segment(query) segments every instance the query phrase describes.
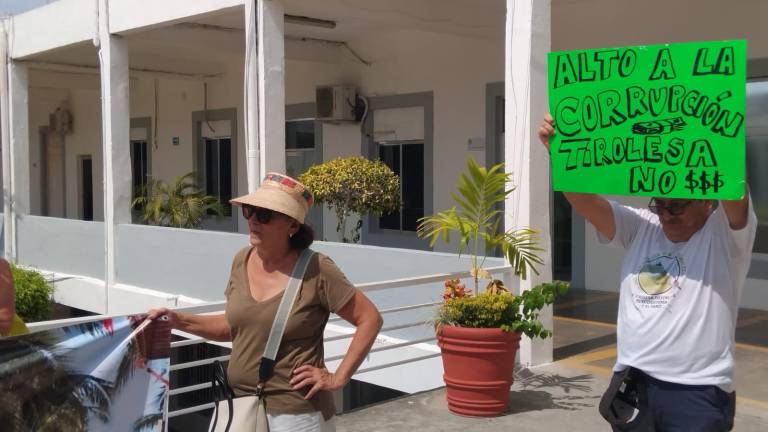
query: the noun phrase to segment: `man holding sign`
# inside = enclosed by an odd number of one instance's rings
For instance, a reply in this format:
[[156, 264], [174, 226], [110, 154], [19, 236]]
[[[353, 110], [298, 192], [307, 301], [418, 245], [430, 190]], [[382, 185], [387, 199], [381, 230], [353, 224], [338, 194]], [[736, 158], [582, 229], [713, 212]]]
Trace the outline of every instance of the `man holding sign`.
[[[554, 189], [563, 191], [574, 209], [596, 228], [601, 243], [624, 248], [617, 329], [617, 360], [614, 377], [601, 405], [601, 414], [618, 430], [726, 431], [732, 429], [735, 405], [733, 382], [735, 330], [739, 301], [750, 263], [757, 222], [744, 176], [745, 158], [744, 122], [746, 47], [744, 40], [701, 44], [682, 44], [557, 53], [550, 53], [550, 103], [556, 118], [546, 115], [538, 135], [551, 154]], [[637, 209], [604, 199], [596, 193], [651, 196], [647, 209]]]

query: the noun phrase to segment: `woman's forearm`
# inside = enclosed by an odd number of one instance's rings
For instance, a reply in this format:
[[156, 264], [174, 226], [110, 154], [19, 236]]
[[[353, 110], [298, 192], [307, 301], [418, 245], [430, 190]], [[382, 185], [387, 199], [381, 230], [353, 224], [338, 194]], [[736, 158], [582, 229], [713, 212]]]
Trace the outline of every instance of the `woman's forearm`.
[[214, 341], [231, 341], [230, 327], [224, 314], [212, 315], [201, 315], [181, 313], [176, 313], [174, 328], [186, 332]]
[[358, 322], [355, 334], [346, 353], [340, 365], [333, 374], [342, 379], [344, 383], [348, 382], [357, 370], [369, 352], [383, 323], [381, 316], [377, 311], [376, 313], [365, 317]]

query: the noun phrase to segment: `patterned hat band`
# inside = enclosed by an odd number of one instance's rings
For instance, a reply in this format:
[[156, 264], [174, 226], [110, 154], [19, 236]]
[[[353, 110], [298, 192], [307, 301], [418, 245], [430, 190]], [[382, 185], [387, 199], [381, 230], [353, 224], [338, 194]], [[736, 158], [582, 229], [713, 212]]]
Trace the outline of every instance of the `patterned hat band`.
[[311, 192], [302, 184], [293, 178], [276, 173], [268, 173], [264, 178], [262, 184], [270, 181], [294, 190], [299, 193], [302, 198], [306, 201], [308, 206], [312, 206], [314, 202], [314, 198]]

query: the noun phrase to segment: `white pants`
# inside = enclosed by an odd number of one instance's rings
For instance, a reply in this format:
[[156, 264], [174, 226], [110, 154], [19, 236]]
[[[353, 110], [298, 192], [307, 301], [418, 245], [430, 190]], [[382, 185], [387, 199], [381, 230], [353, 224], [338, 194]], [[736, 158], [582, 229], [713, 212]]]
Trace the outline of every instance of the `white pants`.
[[[321, 412], [317, 412], [298, 414], [279, 414], [273, 415], [265, 413], [263, 404], [254, 397], [243, 397], [233, 399], [234, 416], [230, 428], [230, 432], [251, 432], [246, 430], [253, 427], [261, 431], [266, 425], [262, 422], [267, 421], [269, 428], [269, 432], [336, 432], [334, 417], [325, 422]], [[227, 402], [219, 402], [218, 418], [214, 432], [222, 432], [226, 430], [226, 421], [229, 411]], [[211, 418], [212, 425], [215, 418]]]
[[321, 412], [313, 412], [315, 413], [293, 414], [283, 414], [275, 415], [267, 414], [270, 432], [335, 432], [335, 417], [325, 421]]

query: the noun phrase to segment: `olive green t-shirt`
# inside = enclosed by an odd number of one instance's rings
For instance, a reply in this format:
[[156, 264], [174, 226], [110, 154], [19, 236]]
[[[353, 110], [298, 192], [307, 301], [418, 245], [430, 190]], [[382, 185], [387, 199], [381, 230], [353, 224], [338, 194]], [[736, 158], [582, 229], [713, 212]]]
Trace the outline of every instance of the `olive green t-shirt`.
[[[293, 370], [302, 365], [309, 364], [319, 368], [324, 367], [323, 332], [331, 311], [335, 312], [344, 306], [355, 294], [355, 288], [330, 258], [316, 252], [308, 264], [301, 288], [291, 311], [278, 352], [273, 375], [264, 386], [266, 410], [271, 414], [296, 414], [320, 411], [326, 420], [336, 414], [331, 392], [320, 391], [308, 401], [303, 399], [311, 386], [294, 392], [289, 382]], [[238, 252], [233, 261], [229, 283], [225, 291], [226, 301], [226, 316], [231, 329], [232, 350], [228, 368], [229, 383], [237, 395], [253, 393], [258, 386], [260, 360], [283, 293], [259, 302], [251, 296], [247, 276], [246, 261], [253, 248], [249, 246]]]

